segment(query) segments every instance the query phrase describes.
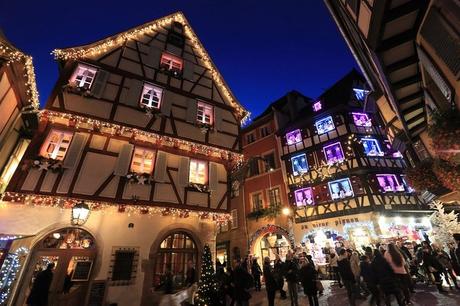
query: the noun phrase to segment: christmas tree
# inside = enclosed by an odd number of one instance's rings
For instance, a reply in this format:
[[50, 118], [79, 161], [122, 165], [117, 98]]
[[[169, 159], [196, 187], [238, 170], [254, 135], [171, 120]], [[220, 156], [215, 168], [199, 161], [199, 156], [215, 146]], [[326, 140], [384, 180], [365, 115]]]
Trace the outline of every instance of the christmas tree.
[[198, 289], [194, 301], [195, 305], [204, 306], [214, 306], [217, 297], [218, 287], [215, 277], [214, 271], [210, 249], [208, 245], [205, 245], [204, 250], [202, 257], [201, 277], [200, 277]]
[[433, 201], [429, 206], [435, 210], [431, 216], [431, 221], [435, 228], [433, 231], [433, 238], [442, 248], [446, 248], [448, 243], [453, 241], [452, 234], [460, 232], [460, 224], [458, 221], [458, 214], [455, 214], [453, 210], [449, 213], [446, 213], [444, 209], [444, 203], [440, 201]]

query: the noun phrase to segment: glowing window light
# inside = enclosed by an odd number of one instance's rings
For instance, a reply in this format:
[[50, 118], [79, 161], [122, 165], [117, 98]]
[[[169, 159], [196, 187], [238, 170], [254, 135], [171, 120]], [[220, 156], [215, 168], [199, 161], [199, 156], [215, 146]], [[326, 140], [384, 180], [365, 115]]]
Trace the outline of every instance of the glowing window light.
[[326, 159], [328, 164], [332, 164], [343, 161], [344, 159], [344, 155], [340, 142], [338, 142], [324, 147], [323, 150]]
[[294, 192], [295, 202], [297, 207], [305, 206], [314, 204], [312, 188], [309, 187], [305, 188], [299, 189]]
[[327, 117], [322, 119], [315, 122], [315, 126], [319, 135], [322, 134], [323, 134], [334, 129], [335, 127], [331, 116], [329, 116]]
[[337, 180], [330, 182], [328, 182], [330, 192], [332, 200], [342, 199], [348, 197], [350, 197], [354, 195], [350, 180], [347, 178], [343, 179]]
[[381, 149], [379, 144], [377, 140], [373, 138], [365, 138], [361, 139], [361, 141], [362, 144], [364, 149], [364, 153], [368, 156], [382, 156], [385, 154], [384, 153]]
[[359, 113], [353, 112], [352, 114], [353, 120], [356, 126], [366, 127], [370, 127], [372, 126], [372, 122], [367, 113]]
[[322, 109], [322, 105], [321, 101], [318, 101], [314, 103], [313, 106], [313, 110], [316, 112]]
[[383, 192], [393, 192], [404, 191], [404, 186], [401, 184], [399, 182], [394, 174], [379, 174], [377, 175], [376, 175], [379, 185], [383, 190]]
[[306, 157], [306, 154], [301, 154], [291, 157], [291, 160], [293, 175], [296, 176], [303, 173], [307, 173], [309, 169]]
[[287, 142], [288, 145], [292, 145], [298, 143], [302, 141], [302, 138], [301, 133], [299, 129], [294, 130], [286, 134], [286, 138]]

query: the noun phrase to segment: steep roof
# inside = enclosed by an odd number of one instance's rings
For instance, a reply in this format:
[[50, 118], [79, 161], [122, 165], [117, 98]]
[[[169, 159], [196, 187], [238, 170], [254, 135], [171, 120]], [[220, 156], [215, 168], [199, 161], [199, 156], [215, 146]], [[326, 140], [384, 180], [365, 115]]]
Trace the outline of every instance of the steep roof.
[[56, 59], [65, 60], [71, 59], [75, 60], [87, 57], [99, 55], [106, 52], [111, 49], [122, 46], [126, 42], [132, 39], [136, 39], [144, 34], [153, 32], [161, 27], [167, 26], [174, 22], [178, 22], [183, 25], [185, 34], [191, 41], [194, 48], [202, 59], [207, 69], [210, 70], [213, 80], [221, 90], [237, 113], [243, 124], [250, 114], [239, 102], [233, 94], [213, 62], [182, 12], [179, 11], [170, 15], [157, 19], [120, 33], [87, 45], [80, 46], [63, 49], [55, 49], [53, 53]]
[[327, 104], [342, 103], [347, 102], [352, 92], [353, 85], [356, 80], [360, 81], [365, 82], [364, 78], [357, 70], [353, 68], [353, 69], [321, 94], [317, 100], [321, 100]]

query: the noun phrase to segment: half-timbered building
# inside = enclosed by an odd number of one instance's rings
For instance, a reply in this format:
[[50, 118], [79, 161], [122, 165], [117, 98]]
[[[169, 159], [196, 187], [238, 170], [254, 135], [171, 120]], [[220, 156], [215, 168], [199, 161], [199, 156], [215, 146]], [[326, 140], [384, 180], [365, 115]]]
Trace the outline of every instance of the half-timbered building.
[[[37, 267], [55, 262], [56, 266], [50, 298], [54, 305], [81, 305], [97, 298], [120, 305], [152, 305], [162, 275], [169, 269], [173, 272], [175, 289], [184, 285], [187, 262], [192, 261], [198, 268], [203, 245], [215, 246], [215, 222], [228, 221], [230, 196], [228, 177], [231, 169], [241, 161], [239, 138], [240, 123], [247, 115], [246, 110], [239, 104], [183, 15], [179, 12], [88, 45], [53, 51], [60, 68], [59, 77], [40, 117], [39, 130], [8, 187], [4, 200], [10, 202], [2, 218], [1, 230], [31, 236], [23, 244], [31, 250], [12, 298], [13, 302], [22, 305]], [[69, 210], [89, 206], [90, 214], [83, 226], [71, 226]], [[67, 278], [74, 284], [64, 295], [61, 289]]]
[[[370, 90], [363, 79], [354, 69], [301, 111], [297, 118], [284, 129], [279, 131], [282, 148], [282, 158], [288, 173], [287, 179], [290, 190], [290, 201], [294, 208], [296, 225], [294, 230], [296, 241], [311, 247], [328, 242], [332, 244], [339, 236], [355, 243], [357, 247], [368, 244], [378, 237], [390, 236], [387, 227], [379, 217], [386, 214], [390, 220], [394, 211], [418, 211], [423, 204], [406, 182], [403, 173], [405, 162], [400, 152], [394, 150], [388, 140], [377, 114], [363, 112], [363, 103]], [[416, 224], [421, 222], [421, 218], [413, 221], [412, 230], [416, 231]]]

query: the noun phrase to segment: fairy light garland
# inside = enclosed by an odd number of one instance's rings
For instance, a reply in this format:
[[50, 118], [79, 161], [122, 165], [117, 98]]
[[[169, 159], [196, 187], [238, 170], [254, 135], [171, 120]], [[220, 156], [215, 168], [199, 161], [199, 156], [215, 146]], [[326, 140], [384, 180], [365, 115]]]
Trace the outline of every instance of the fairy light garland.
[[237, 111], [242, 125], [249, 119], [250, 113], [241, 106], [236, 100], [234, 96], [230, 91], [224, 81], [220, 73], [218, 72], [209, 56], [188, 23], [184, 15], [180, 12], [174, 14], [151, 22], [140, 28], [133, 29], [102, 41], [88, 46], [64, 49], [55, 49], [52, 53], [56, 59], [67, 60], [74, 60], [86, 57], [94, 57], [105, 53], [113, 48], [121, 46], [127, 41], [136, 39], [145, 34], [150, 34], [160, 28], [168, 25], [174, 22], [180, 22], [183, 26], [185, 34], [188, 36], [193, 46], [203, 61], [204, 65], [210, 71], [213, 80], [226, 98]]
[[[230, 221], [231, 217], [229, 213], [224, 213], [200, 211], [185, 209], [152, 206], [135, 204], [121, 204], [88, 200], [84, 200], [91, 210], [92, 211], [100, 211], [104, 214], [111, 208], [117, 208], [118, 213], [127, 213], [128, 216], [135, 215], [156, 215], [169, 216], [181, 218], [187, 218], [191, 216], [194, 216], [204, 220], [209, 219], [219, 224], [223, 224]], [[54, 196], [49, 196], [9, 192], [5, 192], [2, 197], [3, 201], [14, 203], [18, 203], [31, 206], [50, 207], [64, 209], [72, 209], [72, 207], [83, 200], [75, 198]]]
[[6, 64], [9, 65], [16, 62], [22, 62], [24, 66], [24, 76], [26, 79], [25, 85], [27, 89], [26, 92], [28, 97], [28, 101], [32, 106], [35, 110], [39, 108], [39, 96], [36, 84], [36, 78], [33, 63], [32, 57], [27, 55], [12, 47], [10, 47], [1, 42], [0, 43], [0, 57], [4, 57], [6, 60]]
[[28, 249], [24, 247], [20, 247], [13, 253], [7, 255], [3, 264], [0, 270], [0, 305], [5, 305], [10, 295], [13, 284], [16, 278], [21, 266], [21, 258], [29, 253]]

